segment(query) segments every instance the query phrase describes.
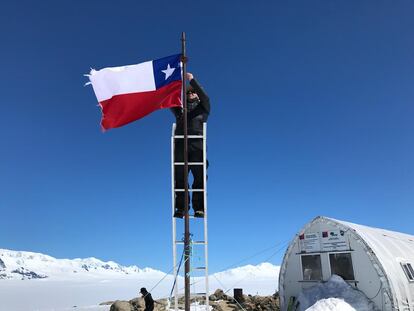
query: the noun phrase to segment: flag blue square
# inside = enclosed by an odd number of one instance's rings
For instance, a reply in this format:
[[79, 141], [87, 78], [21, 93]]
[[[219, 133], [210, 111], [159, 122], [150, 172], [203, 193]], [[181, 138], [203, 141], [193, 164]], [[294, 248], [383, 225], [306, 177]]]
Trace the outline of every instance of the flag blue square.
[[153, 67], [156, 90], [174, 81], [181, 81], [181, 54], [177, 54], [155, 60], [153, 60]]

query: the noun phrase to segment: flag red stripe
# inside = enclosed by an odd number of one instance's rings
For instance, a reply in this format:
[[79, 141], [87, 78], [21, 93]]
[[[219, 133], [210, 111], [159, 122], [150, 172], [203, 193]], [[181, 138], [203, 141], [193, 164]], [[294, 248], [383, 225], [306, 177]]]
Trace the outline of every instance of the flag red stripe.
[[110, 99], [100, 102], [102, 110], [102, 118], [101, 122], [102, 128], [106, 130], [119, 127], [139, 119], [158, 109], [174, 107], [181, 105], [181, 91], [182, 85], [181, 81], [175, 81], [157, 90], [153, 91], [118, 95], [114, 96]]

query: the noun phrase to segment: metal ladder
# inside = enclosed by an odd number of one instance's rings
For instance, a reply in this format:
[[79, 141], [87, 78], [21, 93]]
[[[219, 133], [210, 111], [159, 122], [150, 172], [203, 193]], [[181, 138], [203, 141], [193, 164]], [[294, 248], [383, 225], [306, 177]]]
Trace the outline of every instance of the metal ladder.
[[[190, 214], [190, 220], [197, 221], [203, 220], [203, 224], [204, 240], [196, 240], [192, 241], [193, 247], [198, 247], [204, 245], [204, 265], [202, 266], [191, 268], [191, 271], [200, 271], [204, 270], [205, 286], [205, 292], [201, 293], [192, 293], [192, 295], [205, 295], [205, 301], [208, 311], [209, 309], [209, 293], [208, 270], [208, 250], [207, 209], [207, 175], [206, 136], [207, 125], [203, 122], [203, 135], [189, 135], [187, 136], [189, 140], [194, 139], [202, 139], [203, 145], [203, 162], [188, 162], [189, 165], [203, 165], [203, 181], [204, 189], [189, 189], [189, 193], [198, 192], [203, 192], [204, 208], [204, 218], [196, 218]], [[178, 266], [177, 265], [177, 246], [181, 245], [184, 249], [184, 242], [177, 237], [177, 218], [173, 217], [175, 209], [175, 192], [184, 192], [184, 189], [175, 189], [175, 166], [184, 165], [184, 162], [175, 162], [175, 156], [174, 152], [175, 140], [180, 139], [184, 139], [184, 135], [175, 135], [176, 123], [174, 123], [172, 127], [171, 146], [171, 155], [172, 163], [171, 167], [172, 179], [172, 225], [173, 259], [174, 275], [177, 275]], [[178, 311], [178, 299], [179, 293], [178, 286], [178, 282], [175, 282], [174, 290], [174, 307], [175, 311]], [[183, 272], [184, 268], [179, 271]]]

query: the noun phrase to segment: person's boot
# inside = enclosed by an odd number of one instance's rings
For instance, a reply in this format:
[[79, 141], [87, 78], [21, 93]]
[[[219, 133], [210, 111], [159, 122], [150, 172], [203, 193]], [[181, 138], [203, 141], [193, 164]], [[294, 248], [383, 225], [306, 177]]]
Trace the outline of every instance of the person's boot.
[[184, 216], [184, 212], [182, 210], [176, 209], [174, 213], [174, 218], [183, 218]]
[[192, 205], [194, 212], [194, 217], [199, 218], [203, 218], [204, 216], [204, 208], [203, 197], [203, 193], [193, 193], [192, 201]]
[[183, 218], [184, 214], [184, 194], [182, 193], [177, 193], [175, 197], [175, 208], [174, 217], [177, 218]]

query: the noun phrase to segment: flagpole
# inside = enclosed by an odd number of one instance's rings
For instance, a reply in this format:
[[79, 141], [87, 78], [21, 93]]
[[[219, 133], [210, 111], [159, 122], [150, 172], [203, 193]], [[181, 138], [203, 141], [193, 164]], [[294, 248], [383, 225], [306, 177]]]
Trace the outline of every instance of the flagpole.
[[186, 66], [187, 60], [186, 53], [186, 49], [185, 42], [186, 44], [185, 32], [182, 32], [182, 38], [181, 36], [182, 46], [182, 57], [183, 69], [182, 73], [183, 75], [182, 88], [183, 94], [182, 96], [183, 102], [184, 144], [184, 201], [185, 223], [184, 246], [185, 272], [185, 311], [190, 311], [190, 243], [189, 204], [188, 177], [188, 139], [187, 116], [187, 105], [186, 82]]

